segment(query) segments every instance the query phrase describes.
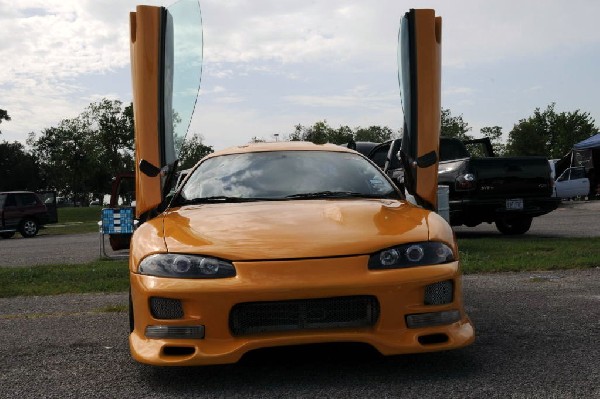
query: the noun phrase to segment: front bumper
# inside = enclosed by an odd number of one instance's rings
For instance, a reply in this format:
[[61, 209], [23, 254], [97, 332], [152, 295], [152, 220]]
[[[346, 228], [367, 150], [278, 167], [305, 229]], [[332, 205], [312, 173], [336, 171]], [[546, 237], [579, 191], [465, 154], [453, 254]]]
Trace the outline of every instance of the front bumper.
[[[404, 269], [373, 271], [367, 269], [368, 256], [287, 261], [251, 262], [235, 262], [237, 274], [234, 278], [211, 280], [197, 280], [162, 278], [131, 274], [131, 290], [135, 324], [129, 340], [132, 355], [139, 362], [157, 365], [201, 365], [231, 363], [238, 361], [246, 352], [264, 347], [332, 342], [360, 342], [369, 344], [385, 355], [446, 350], [468, 345], [474, 341], [474, 329], [463, 309], [458, 262], [442, 265]], [[327, 298], [365, 295], [376, 297], [379, 304], [379, 317], [373, 326], [350, 328], [327, 328], [234, 335], [230, 326], [230, 313], [235, 304], [268, 301], [285, 301], [314, 298]], [[159, 339], [146, 337], [146, 327], [155, 325], [178, 326], [204, 326], [203, 339]], [[149, 305], [151, 296], [180, 300], [183, 310], [183, 317], [173, 320], [160, 320], [153, 317]], [[407, 328], [406, 316], [445, 311], [458, 312], [458, 319], [448, 324], [414, 328]], [[454, 292], [452, 302], [441, 305], [424, 305], [424, 288], [432, 283], [453, 280]]]
[[506, 208], [506, 198], [492, 199], [472, 199], [450, 200], [449, 203], [451, 225], [471, 224], [474, 225], [484, 222], [494, 222], [498, 217], [507, 215], [535, 217], [546, 214], [558, 208], [561, 200], [553, 197], [533, 198], [524, 197], [523, 202], [524, 206], [522, 210], [512, 210]]

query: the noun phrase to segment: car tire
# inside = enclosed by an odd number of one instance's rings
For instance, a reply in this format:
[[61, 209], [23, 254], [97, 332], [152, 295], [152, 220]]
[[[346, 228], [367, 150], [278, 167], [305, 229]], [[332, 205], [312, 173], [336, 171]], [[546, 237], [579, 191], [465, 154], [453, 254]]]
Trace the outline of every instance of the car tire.
[[131, 334], [134, 330], [134, 317], [132, 300], [131, 295], [131, 289], [129, 292], [129, 304], [128, 308], [129, 322], [129, 330]]
[[495, 224], [497, 228], [502, 234], [509, 235], [518, 235], [526, 233], [530, 229], [532, 221], [532, 217], [520, 216], [515, 217], [515, 216], [504, 216], [496, 219]]
[[21, 223], [19, 227], [19, 231], [21, 235], [25, 238], [29, 238], [33, 237], [37, 234], [39, 230], [39, 226], [37, 222], [33, 219], [26, 219], [21, 222]]
[[8, 239], [13, 237], [15, 234], [15, 232], [7, 232], [3, 233], [0, 233], [0, 237], [4, 239]]

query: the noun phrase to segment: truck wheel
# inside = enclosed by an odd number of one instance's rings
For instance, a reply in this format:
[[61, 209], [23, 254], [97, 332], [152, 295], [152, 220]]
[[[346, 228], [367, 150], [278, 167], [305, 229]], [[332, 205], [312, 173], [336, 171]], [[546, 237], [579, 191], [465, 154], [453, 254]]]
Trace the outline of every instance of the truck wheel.
[[25, 238], [29, 238], [33, 237], [38, 233], [39, 227], [36, 221], [32, 219], [26, 219], [21, 222], [19, 229], [20, 234]]
[[508, 216], [504, 216], [496, 219], [495, 224], [498, 230], [502, 233], [508, 235], [517, 235], [526, 233], [530, 228], [532, 221], [532, 217], [520, 216], [522, 217]]
[[15, 232], [6, 232], [4, 233], [0, 233], [0, 237], [4, 239], [8, 239], [14, 236]]

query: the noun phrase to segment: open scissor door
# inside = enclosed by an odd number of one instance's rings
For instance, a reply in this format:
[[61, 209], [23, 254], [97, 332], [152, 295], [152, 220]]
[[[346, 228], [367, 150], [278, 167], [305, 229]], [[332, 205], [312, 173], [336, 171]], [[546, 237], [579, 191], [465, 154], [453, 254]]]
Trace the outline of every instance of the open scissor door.
[[407, 12], [401, 20], [399, 36], [398, 55], [398, 69], [404, 119], [402, 146], [400, 151], [405, 173], [405, 189], [416, 198], [419, 204], [428, 209], [437, 209], [437, 193], [440, 127], [441, 121], [441, 17], [436, 17], [434, 10], [413, 10]]
[[170, 186], [172, 177], [177, 165], [178, 151], [183, 143], [191, 121], [199, 89], [202, 66], [202, 29], [200, 9], [197, 0], [180, 0], [169, 8], [148, 6], [138, 6], [130, 16], [131, 60], [135, 130], [136, 188], [136, 218], [147, 218], [151, 211], [159, 206], [164, 199]]

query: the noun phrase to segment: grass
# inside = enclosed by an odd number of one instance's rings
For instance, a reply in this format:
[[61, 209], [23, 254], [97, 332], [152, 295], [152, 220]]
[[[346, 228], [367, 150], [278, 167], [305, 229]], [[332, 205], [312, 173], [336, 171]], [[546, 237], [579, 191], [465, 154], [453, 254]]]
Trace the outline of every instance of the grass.
[[600, 238], [542, 238], [520, 237], [501, 237], [499, 238], [479, 238], [459, 239], [458, 242], [463, 270], [467, 274], [472, 273], [495, 272], [551, 270], [600, 267]]
[[0, 268], [0, 297], [52, 295], [70, 293], [113, 292], [122, 292], [127, 290], [129, 285], [127, 260], [100, 260], [90, 263], [78, 265], [59, 265]]
[[[465, 274], [515, 271], [533, 271], [600, 267], [600, 238], [545, 238], [501, 237], [499, 238], [469, 238], [459, 239], [459, 244], [462, 268]], [[99, 260], [91, 263], [79, 265], [58, 265], [23, 267], [0, 268], [0, 297], [53, 295], [71, 293], [118, 292], [127, 291], [129, 285], [127, 260]], [[104, 312], [123, 312], [124, 307], [115, 305], [100, 310]]]
[[101, 207], [97, 206], [92, 206], [88, 207], [64, 207], [58, 208], [58, 223], [45, 226], [45, 228], [41, 230], [39, 234], [44, 235], [71, 234], [78, 234], [96, 232], [98, 231], [98, 227], [97, 223], [100, 219]]

